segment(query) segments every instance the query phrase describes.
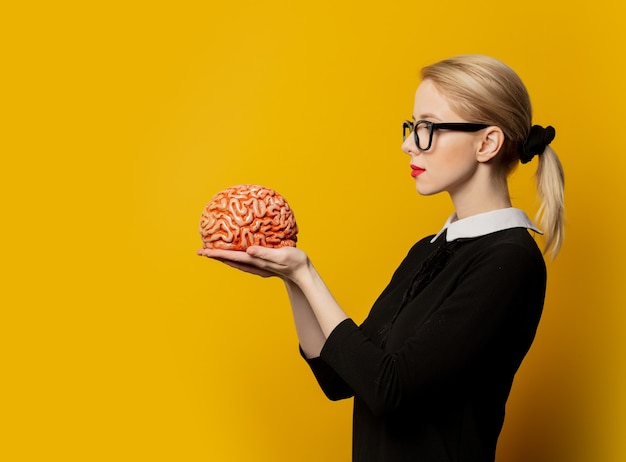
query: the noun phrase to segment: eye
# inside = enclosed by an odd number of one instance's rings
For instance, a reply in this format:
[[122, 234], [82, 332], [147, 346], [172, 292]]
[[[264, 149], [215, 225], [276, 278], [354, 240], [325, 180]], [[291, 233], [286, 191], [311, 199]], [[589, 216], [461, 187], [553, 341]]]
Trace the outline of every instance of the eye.
[[416, 130], [418, 134], [419, 137], [426, 136], [428, 136], [431, 128], [432, 124], [426, 121], [420, 121], [417, 125]]

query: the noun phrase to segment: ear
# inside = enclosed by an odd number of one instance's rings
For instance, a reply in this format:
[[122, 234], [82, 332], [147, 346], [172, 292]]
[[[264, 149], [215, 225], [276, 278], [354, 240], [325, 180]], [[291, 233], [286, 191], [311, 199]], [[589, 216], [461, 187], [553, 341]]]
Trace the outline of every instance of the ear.
[[480, 144], [476, 155], [478, 162], [487, 162], [496, 156], [503, 145], [505, 137], [503, 132], [498, 126], [488, 126], [482, 133], [480, 139], [479, 137]]

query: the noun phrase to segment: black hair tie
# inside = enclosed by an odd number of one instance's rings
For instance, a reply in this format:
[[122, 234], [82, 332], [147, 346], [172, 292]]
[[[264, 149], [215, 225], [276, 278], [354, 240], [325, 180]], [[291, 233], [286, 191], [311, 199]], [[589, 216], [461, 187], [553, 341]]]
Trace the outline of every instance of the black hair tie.
[[535, 155], [541, 155], [547, 146], [552, 142], [555, 137], [556, 131], [552, 126], [548, 126], [545, 128], [539, 125], [533, 125], [526, 139], [521, 146], [520, 159], [522, 164], [528, 163], [533, 159]]

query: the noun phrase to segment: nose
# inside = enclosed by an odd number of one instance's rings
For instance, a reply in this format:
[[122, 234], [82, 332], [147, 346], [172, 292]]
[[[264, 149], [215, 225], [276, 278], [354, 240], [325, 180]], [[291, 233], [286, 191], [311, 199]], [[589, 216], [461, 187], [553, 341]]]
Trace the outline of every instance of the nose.
[[401, 148], [403, 152], [409, 155], [412, 155], [418, 152], [416, 144], [415, 146], [415, 141], [413, 136], [407, 136], [405, 140], [403, 142]]

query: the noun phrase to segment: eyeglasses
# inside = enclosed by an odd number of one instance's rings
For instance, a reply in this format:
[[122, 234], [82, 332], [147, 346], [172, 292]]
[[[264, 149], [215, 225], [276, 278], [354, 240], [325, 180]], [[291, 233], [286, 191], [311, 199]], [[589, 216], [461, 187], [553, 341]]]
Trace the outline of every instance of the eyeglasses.
[[434, 131], [440, 129], [467, 132], [475, 132], [491, 126], [487, 124], [458, 122], [448, 123], [435, 123], [424, 120], [418, 120], [415, 123], [406, 119], [403, 123], [403, 142], [413, 131], [416, 146], [421, 151], [427, 151], [431, 148]]

